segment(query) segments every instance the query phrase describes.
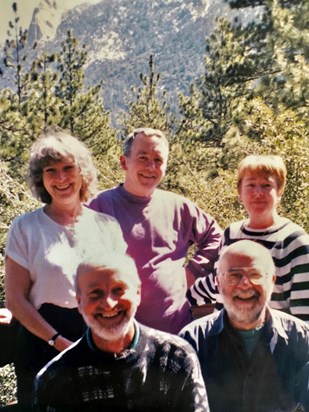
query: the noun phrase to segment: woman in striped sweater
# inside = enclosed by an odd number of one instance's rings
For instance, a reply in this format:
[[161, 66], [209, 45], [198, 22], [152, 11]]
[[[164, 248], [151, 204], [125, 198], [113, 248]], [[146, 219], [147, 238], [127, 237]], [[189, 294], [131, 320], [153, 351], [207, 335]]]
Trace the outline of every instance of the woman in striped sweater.
[[[233, 223], [225, 229], [221, 244], [221, 248], [242, 239], [250, 239], [260, 243], [270, 250], [277, 270], [276, 275], [276, 281], [270, 304], [273, 308], [285, 311], [304, 320], [309, 321], [309, 235], [298, 225], [285, 218], [278, 215], [277, 209], [284, 191], [286, 180], [286, 168], [281, 156], [248, 155], [238, 166], [238, 188], [239, 198], [248, 213], [248, 219]], [[192, 304], [202, 304], [216, 301], [220, 302], [213, 275], [197, 280], [188, 293], [188, 298]]]

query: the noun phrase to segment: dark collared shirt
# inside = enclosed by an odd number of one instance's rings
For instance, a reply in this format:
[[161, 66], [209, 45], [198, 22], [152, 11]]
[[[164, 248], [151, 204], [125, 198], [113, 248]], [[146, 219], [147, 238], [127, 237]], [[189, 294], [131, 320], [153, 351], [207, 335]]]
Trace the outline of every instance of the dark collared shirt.
[[299, 403], [305, 411], [309, 411], [308, 365], [309, 361], [309, 327], [305, 322], [284, 313], [274, 310], [268, 310], [266, 322], [251, 355], [247, 355], [241, 338], [229, 324], [225, 311], [223, 310], [197, 320], [187, 326], [180, 332], [180, 336], [186, 339], [195, 349], [199, 358], [207, 390], [211, 412], [273, 412], [278, 411], [283, 412], [294, 411]]

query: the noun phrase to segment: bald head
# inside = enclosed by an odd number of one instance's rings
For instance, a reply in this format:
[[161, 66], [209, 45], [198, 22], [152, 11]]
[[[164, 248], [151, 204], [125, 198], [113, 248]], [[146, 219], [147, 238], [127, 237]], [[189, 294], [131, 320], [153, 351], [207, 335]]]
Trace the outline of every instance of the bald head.
[[224, 272], [228, 261], [230, 261], [232, 257], [238, 256], [242, 258], [244, 262], [244, 266], [246, 266], [245, 261], [252, 260], [256, 260], [261, 270], [271, 274], [275, 274], [275, 266], [271, 255], [268, 249], [256, 242], [249, 240], [240, 240], [222, 249], [219, 257], [218, 266], [218, 272]]

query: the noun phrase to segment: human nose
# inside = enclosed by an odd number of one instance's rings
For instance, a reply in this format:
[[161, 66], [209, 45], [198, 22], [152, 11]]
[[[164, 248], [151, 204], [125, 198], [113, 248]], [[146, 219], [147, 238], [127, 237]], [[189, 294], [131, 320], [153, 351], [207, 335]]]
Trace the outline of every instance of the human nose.
[[251, 285], [251, 283], [248, 276], [249, 275], [243, 274], [240, 279], [238, 285], [247, 287]]
[[254, 195], [257, 197], [261, 196], [263, 194], [263, 190], [260, 186], [256, 186], [254, 189]]
[[153, 159], [149, 159], [146, 166], [148, 169], [154, 169], [156, 164], [155, 165], [155, 161]]
[[56, 179], [61, 181], [65, 179], [66, 178], [66, 174], [64, 170], [57, 170], [55, 173], [55, 177]]
[[101, 303], [104, 308], [107, 309], [112, 309], [116, 306], [118, 302], [117, 301], [112, 294], [108, 294], [103, 298]]

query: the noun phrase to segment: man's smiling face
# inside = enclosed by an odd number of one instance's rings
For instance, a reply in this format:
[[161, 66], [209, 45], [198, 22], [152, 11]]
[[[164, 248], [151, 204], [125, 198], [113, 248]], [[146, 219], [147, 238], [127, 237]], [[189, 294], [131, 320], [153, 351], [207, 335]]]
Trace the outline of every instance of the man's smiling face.
[[[244, 330], [253, 329], [259, 326], [263, 323], [265, 315], [265, 308], [272, 292], [275, 279], [274, 273], [269, 273], [267, 263], [264, 256], [259, 254], [261, 246], [251, 242], [251, 250], [237, 251], [231, 251], [224, 254], [219, 262], [217, 280], [218, 288], [223, 300], [230, 322], [235, 328]], [[228, 281], [230, 273], [235, 274], [239, 274], [239, 283], [235, 284], [229, 284]], [[260, 284], [255, 284], [256, 278]], [[255, 245], [258, 247], [255, 252]]]
[[161, 181], [165, 174], [168, 157], [168, 147], [165, 141], [161, 138], [155, 135], [151, 136], [147, 136], [140, 132], [135, 138], [131, 148], [130, 155], [121, 155], [121, 165], [125, 173], [125, 177], [124, 188], [129, 192], [137, 196], [144, 197], [150, 196]]
[[102, 267], [94, 268], [89, 267], [88, 271], [84, 271], [78, 278], [77, 293], [78, 308], [88, 326], [91, 328], [94, 338], [105, 341], [114, 342], [120, 339], [125, 339], [127, 335], [131, 334], [134, 329], [133, 320], [136, 310], [140, 302], [140, 289], [134, 277], [130, 277], [130, 274], [124, 273], [124, 274], [108, 269]]

